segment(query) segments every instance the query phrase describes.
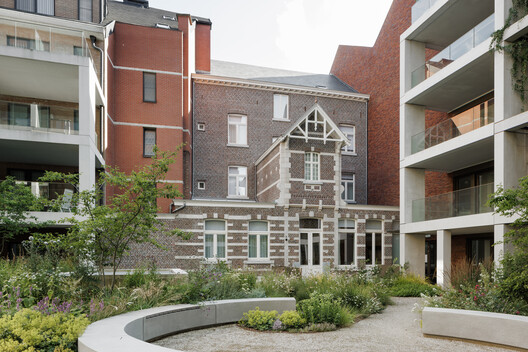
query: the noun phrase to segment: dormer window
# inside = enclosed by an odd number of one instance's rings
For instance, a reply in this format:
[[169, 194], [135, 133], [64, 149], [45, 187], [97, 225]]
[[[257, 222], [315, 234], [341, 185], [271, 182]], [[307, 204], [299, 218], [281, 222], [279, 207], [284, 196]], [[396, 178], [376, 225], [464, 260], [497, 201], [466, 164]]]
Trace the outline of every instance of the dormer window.
[[172, 28], [168, 25], [159, 23], [156, 23], [155, 27], [158, 28], [166, 29], [170, 29]]
[[168, 20], [175, 21], [175, 17], [166, 15], [163, 15], [163, 19]]

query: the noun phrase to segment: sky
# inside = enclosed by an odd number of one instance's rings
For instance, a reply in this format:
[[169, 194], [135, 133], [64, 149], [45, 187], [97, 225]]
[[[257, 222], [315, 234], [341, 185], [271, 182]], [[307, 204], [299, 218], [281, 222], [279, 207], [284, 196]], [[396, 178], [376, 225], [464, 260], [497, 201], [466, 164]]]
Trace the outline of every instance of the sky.
[[389, 9], [392, 0], [175, 0], [150, 0], [150, 6], [176, 12], [190, 14], [211, 19], [213, 25], [211, 35], [211, 53], [212, 59], [312, 73], [329, 73], [338, 45], [373, 46]]

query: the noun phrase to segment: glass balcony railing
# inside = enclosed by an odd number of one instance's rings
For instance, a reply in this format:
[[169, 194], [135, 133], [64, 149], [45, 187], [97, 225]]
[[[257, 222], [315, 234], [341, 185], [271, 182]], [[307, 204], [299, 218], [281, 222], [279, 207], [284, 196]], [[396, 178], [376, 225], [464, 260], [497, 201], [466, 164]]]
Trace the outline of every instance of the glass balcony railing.
[[16, 181], [16, 183], [25, 185], [31, 188], [32, 193], [38, 198], [51, 201], [61, 198], [62, 200], [58, 206], [52, 208], [47, 206], [42, 207], [41, 211], [45, 211], [68, 212], [72, 211], [73, 203], [73, 196], [76, 191], [72, 185], [64, 183], [41, 182], [31, 181]]
[[47, 132], [77, 135], [79, 132], [79, 122], [78, 111], [76, 108], [50, 105], [32, 104], [6, 101], [0, 101], [0, 129], [5, 129], [26, 130]]
[[494, 30], [494, 15], [492, 15], [485, 20], [451, 44], [423, 65], [412, 71], [411, 76], [411, 87], [414, 87], [425, 80], [429, 78], [468, 52], [472, 49], [480, 44], [490, 37]]
[[488, 197], [494, 190], [494, 183], [488, 183], [482, 185], [426, 198], [413, 200], [412, 205], [412, 221], [415, 222], [469, 215], [492, 212], [492, 208], [487, 205]]
[[38, 51], [43, 51], [81, 56], [90, 56], [89, 44], [89, 39], [84, 32], [67, 29], [39, 25], [31, 23], [17, 22], [7, 19], [0, 18], [0, 45], [5, 46], [9, 46]]
[[411, 137], [411, 154], [419, 152], [436, 145], [494, 122], [494, 99], [490, 99], [467, 110], [458, 114], [452, 118], [444, 121], [417, 134]]
[[415, 4], [412, 7], [411, 11], [412, 23], [413, 23], [423, 15], [428, 9], [432, 7], [437, 0], [417, 0]]

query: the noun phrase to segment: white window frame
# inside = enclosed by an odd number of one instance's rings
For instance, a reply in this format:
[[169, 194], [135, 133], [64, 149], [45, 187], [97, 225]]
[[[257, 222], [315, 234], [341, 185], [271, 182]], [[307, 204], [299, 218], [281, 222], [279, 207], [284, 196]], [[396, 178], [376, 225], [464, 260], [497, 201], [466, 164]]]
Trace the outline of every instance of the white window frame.
[[[224, 220], [212, 219], [208, 219], [210, 220], [205, 220], [204, 225], [204, 253], [203, 253], [205, 261], [227, 261], [227, 233], [226, 228], [227, 224]], [[224, 230], [207, 230], [206, 225], [207, 221], [222, 221], [224, 224]], [[206, 242], [207, 236], [213, 235], [213, 256], [208, 258], [206, 255]], [[218, 258], [218, 235], [224, 235], [224, 244], [225, 256]]]
[[[253, 231], [250, 230], [250, 226], [248, 226], [248, 261], [268, 261], [270, 258], [270, 242], [269, 223], [265, 221], [257, 221], [260, 222], [266, 223], [267, 229], [266, 231], [259, 230]], [[249, 257], [249, 250], [250, 244], [249, 240], [250, 236], [256, 236], [256, 251], [257, 249], [256, 257]], [[263, 257], [261, 251], [260, 245], [262, 236], [267, 236], [267, 256]]]
[[[338, 219], [338, 237], [337, 244], [338, 248], [337, 253], [338, 256], [337, 261], [339, 266], [346, 266], [348, 267], [357, 265], [357, 222], [352, 219], [343, 219]], [[346, 234], [353, 234], [353, 262], [350, 264], [340, 264], [341, 260], [340, 253], [340, 245], [341, 235], [345, 235], [345, 241], [347, 241]], [[345, 227], [339, 227], [339, 221], [344, 221]], [[355, 225], [351, 228], [347, 227], [348, 223], [352, 223]]]
[[[320, 182], [320, 154], [315, 152], [305, 152], [304, 157], [304, 178], [305, 182]], [[315, 167], [317, 167], [316, 176], [314, 171]], [[309, 175], [307, 175], [307, 169], [310, 170]], [[317, 161], [314, 160], [317, 155]], [[307, 159], [308, 156], [308, 161]]]
[[[281, 94], [273, 94], [273, 120], [282, 121], [289, 121], [289, 95]], [[277, 105], [279, 104], [283, 105], [285, 101], [286, 107], [286, 118], [283, 118], [281, 113], [281, 116], [277, 116], [276, 111]]]
[[[228, 166], [228, 198], [240, 198], [247, 199], [248, 197], [248, 180], [247, 167], [245, 166], [241, 166], [232, 165]], [[239, 179], [242, 177], [246, 178], [245, 179], [245, 194], [239, 194], [240, 187], [239, 184]], [[229, 183], [229, 181], [233, 178], [235, 178], [235, 194], [230, 194]], [[245, 174], [231, 174], [230, 171], [232, 168], [236, 168], [245, 170]]]
[[[247, 115], [237, 114], [228, 114], [228, 141], [227, 146], [248, 146], [248, 132]], [[231, 126], [235, 126], [236, 130], [236, 135], [233, 137], [234, 141], [232, 141], [231, 130]], [[245, 140], [240, 140], [240, 132], [242, 129], [245, 130]], [[234, 122], [232, 118], [241, 118], [242, 122]]]
[[350, 146], [344, 145], [342, 149], [342, 154], [349, 155], [357, 155], [356, 150], [356, 129], [354, 125], [341, 125], [339, 128], [347, 138], [350, 143]]
[[[372, 263], [366, 263], [367, 266], [383, 265], [385, 257], [384, 250], [385, 252], [384, 235], [384, 222], [376, 219], [372, 219], [372, 221], [380, 222], [380, 229], [370, 229], [366, 228], [365, 233], [365, 263], [367, 258], [366, 252], [367, 248], [367, 235], [372, 235], [371, 244], [372, 248], [371, 249], [372, 260], [373, 259]], [[376, 236], [380, 235], [381, 245], [381, 253], [380, 264], [376, 264], [376, 254], [375, 256], [376, 250]], [[367, 226], [367, 223], [364, 225]]]
[[[342, 175], [341, 184], [344, 188], [343, 192], [342, 193], [342, 197], [344, 194], [344, 198], [341, 199], [345, 201], [345, 202], [350, 203], [354, 203], [356, 202], [355, 197], [355, 174], [352, 174], [352, 178], [344, 178], [345, 175]], [[352, 183], [353, 189], [352, 199], [348, 198], [349, 194], [348, 193], [348, 183]], [[348, 175], [345, 176], [349, 177]]]

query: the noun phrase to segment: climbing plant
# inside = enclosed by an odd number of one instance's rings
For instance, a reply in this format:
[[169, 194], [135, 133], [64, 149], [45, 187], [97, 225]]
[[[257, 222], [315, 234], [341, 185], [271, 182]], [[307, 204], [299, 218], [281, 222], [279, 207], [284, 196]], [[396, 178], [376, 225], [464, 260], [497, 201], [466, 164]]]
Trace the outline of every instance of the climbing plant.
[[511, 43], [503, 42], [505, 29], [521, 18], [528, 14], [528, 0], [512, 0], [512, 7], [510, 8], [508, 16], [503, 27], [492, 34], [491, 49], [498, 52], [504, 52], [511, 56], [513, 62], [511, 70], [511, 75], [514, 89], [520, 96], [522, 102], [524, 106], [526, 100], [528, 91], [528, 37], [523, 37], [516, 41]]

